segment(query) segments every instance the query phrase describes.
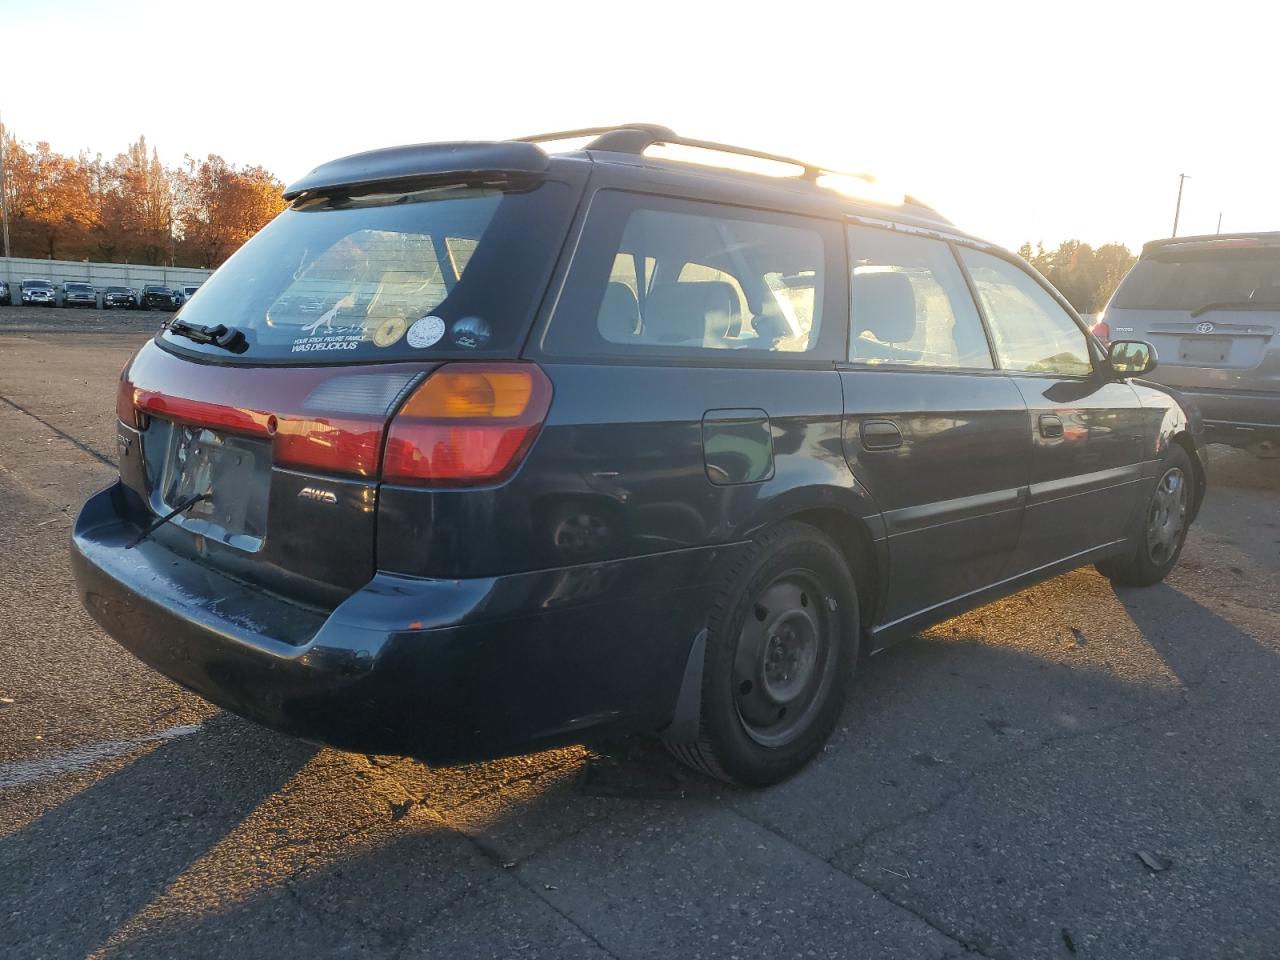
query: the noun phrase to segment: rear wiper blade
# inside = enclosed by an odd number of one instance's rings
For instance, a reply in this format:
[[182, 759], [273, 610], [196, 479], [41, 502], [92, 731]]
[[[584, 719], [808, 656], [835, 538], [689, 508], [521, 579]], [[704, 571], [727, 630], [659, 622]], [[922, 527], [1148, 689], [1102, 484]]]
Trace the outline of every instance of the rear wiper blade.
[[195, 342], [214, 345], [238, 354], [244, 352], [248, 347], [247, 339], [241, 330], [220, 324], [209, 326], [189, 323], [175, 318], [169, 322], [166, 329], [170, 332], [190, 339]]
[[1266, 309], [1280, 311], [1280, 302], [1272, 302], [1249, 300], [1225, 301], [1209, 303], [1197, 308], [1191, 312], [1190, 317], [1196, 318], [1211, 310], [1221, 309], [1228, 310], [1239, 310]]

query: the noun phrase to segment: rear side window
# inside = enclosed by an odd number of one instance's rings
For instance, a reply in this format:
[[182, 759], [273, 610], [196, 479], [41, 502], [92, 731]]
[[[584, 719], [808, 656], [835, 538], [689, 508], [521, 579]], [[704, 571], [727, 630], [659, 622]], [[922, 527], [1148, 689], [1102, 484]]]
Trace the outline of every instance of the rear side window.
[[1093, 372], [1086, 334], [1044, 287], [1025, 271], [1008, 261], [974, 249], [962, 247], [959, 252], [970, 273], [984, 309], [1002, 367], [1007, 370], [1055, 375], [1088, 376]]
[[1224, 240], [1169, 245], [1141, 258], [1121, 283], [1112, 301], [1115, 307], [1132, 309], [1195, 310], [1216, 304], [1243, 306], [1280, 305], [1280, 244], [1241, 240]]
[[676, 356], [742, 351], [743, 359], [792, 354], [819, 357], [831, 352], [825, 342], [844, 335], [839, 329], [824, 330], [822, 317], [836, 244], [832, 244], [833, 225], [780, 214], [602, 190], [593, 201], [584, 233], [543, 344], [544, 351], [555, 355]]
[[850, 360], [863, 363], [970, 369], [993, 369], [993, 362], [982, 324], [963, 276], [949, 246], [942, 241], [866, 227], [850, 227], [848, 237], [851, 265], [851, 319]]

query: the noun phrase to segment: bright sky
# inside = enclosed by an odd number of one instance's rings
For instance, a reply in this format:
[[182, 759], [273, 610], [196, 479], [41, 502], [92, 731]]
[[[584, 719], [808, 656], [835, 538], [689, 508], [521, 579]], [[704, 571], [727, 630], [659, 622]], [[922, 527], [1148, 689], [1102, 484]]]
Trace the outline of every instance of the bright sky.
[[867, 170], [934, 205], [962, 227], [1010, 248], [1025, 240], [1141, 243], [1170, 233], [1179, 173], [1188, 173], [1179, 233], [1214, 232], [1221, 211], [1223, 230], [1280, 229], [1280, 136], [1275, 69], [1280, 5], [1263, 0], [1204, 3], [986, 2], [779, 3], [617, 2], [348, 2], [180, 4], [90, 0], [0, 0], [0, 115], [20, 139], [112, 156], [143, 132], [169, 163], [215, 151], [235, 163], [261, 163], [287, 182], [325, 160], [358, 150], [407, 142], [500, 138], [548, 130], [627, 121], [660, 122], [688, 136], [748, 145], [850, 170]]

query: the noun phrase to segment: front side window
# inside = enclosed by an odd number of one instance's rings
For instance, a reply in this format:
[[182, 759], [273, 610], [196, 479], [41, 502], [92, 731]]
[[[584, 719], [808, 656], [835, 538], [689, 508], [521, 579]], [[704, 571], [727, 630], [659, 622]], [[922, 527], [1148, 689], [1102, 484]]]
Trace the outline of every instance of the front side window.
[[969, 271], [984, 309], [1002, 367], [1010, 371], [1073, 376], [1089, 376], [1093, 370], [1086, 335], [1062, 306], [1028, 273], [1005, 259], [962, 246], [959, 253]]
[[743, 351], [752, 354], [816, 354], [823, 331], [821, 319], [830, 252], [825, 226], [786, 215], [634, 195], [616, 191], [598, 192], [543, 346], [548, 353], [563, 355], [679, 355], [705, 351]]
[[851, 317], [850, 360], [862, 363], [969, 369], [992, 369], [993, 363], [983, 327], [962, 274], [948, 245], [943, 241], [867, 227], [849, 227], [848, 238], [851, 263]]

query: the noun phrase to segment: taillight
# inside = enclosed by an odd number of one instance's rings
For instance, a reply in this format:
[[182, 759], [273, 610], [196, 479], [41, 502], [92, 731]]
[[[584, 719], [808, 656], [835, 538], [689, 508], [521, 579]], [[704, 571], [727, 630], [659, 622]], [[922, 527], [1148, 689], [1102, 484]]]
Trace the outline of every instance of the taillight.
[[465, 486], [499, 482], [512, 474], [532, 445], [549, 409], [552, 393], [551, 383], [538, 366], [524, 363], [454, 363], [437, 369], [410, 395], [390, 424], [383, 460], [382, 478], [389, 482], [446, 486]]
[[1090, 332], [1105, 346], [1109, 346], [1110, 342], [1110, 330], [1109, 326], [1105, 321], [1100, 319], [1090, 328]]
[[125, 424], [132, 427], [137, 427], [136, 398], [136, 390], [129, 377], [130, 362], [125, 365], [120, 374], [116, 399], [116, 411], [118, 419]]

